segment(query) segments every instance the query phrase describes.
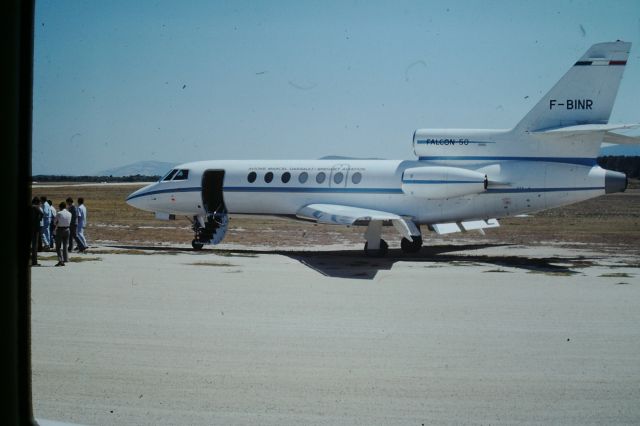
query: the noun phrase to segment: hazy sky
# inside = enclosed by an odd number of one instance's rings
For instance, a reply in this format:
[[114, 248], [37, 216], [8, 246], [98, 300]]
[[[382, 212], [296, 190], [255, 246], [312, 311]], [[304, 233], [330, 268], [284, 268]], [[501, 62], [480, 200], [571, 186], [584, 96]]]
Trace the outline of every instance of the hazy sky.
[[411, 138], [415, 128], [511, 128], [594, 42], [624, 40], [634, 43], [610, 122], [640, 122], [640, 0], [619, 1], [320, 1], [314, 2], [292, 1], [43, 1], [36, 1], [33, 138], [33, 174], [89, 174], [141, 160], [181, 162], [203, 159], [282, 158], [317, 158], [327, 155], [412, 159]]

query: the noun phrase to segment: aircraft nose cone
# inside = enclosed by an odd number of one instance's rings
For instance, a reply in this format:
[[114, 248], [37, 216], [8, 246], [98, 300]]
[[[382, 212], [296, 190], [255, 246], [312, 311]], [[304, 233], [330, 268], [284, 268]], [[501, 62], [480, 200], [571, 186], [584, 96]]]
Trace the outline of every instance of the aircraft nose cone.
[[140, 192], [140, 190], [139, 190], [130, 194], [126, 199], [126, 203], [131, 206], [134, 207], [138, 208], [139, 207], [138, 198], [136, 198], [136, 194]]
[[144, 209], [146, 204], [145, 197], [148, 187], [144, 187], [130, 194], [126, 199], [126, 203], [133, 207], [140, 209]]

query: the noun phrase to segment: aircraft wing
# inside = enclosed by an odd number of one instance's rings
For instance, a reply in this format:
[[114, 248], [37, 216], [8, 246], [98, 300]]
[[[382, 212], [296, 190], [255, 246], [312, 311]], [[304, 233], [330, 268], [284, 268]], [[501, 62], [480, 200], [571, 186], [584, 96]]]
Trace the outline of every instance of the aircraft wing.
[[352, 225], [359, 221], [367, 222], [376, 221], [391, 221], [396, 229], [406, 238], [411, 240], [411, 236], [419, 236], [420, 232], [414, 223], [410, 218], [404, 217], [391, 213], [369, 209], [355, 207], [342, 205], [324, 204], [311, 204], [302, 208], [297, 212], [296, 216], [303, 219], [308, 219], [315, 220], [319, 223], [343, 225]]
[[499, 227], [500, 225], [497, 219], [490, 219], [486, 220], [466, 221], [461, 222], [443, 223], [430, 225], [437, 234], [445, 234], [459, 232], [465, 232], [473, 230], [477, 230], [484, 234], [483, 229]]

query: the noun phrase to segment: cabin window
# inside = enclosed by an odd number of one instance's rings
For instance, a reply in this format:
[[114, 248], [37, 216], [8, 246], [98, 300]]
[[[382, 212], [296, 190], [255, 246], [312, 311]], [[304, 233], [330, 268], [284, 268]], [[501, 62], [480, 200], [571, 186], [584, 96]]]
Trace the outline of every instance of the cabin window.
[[173, 178], [174, 181], [179, 180], [187, 180], [188, 178], [189, 170], [185, 169], [182, 169], [178, 171]]
[[344, 176], [342, 172], [339, 172], [334, 174], [333, 179], [335, 184], [339, 184], [343, 181], [344, 177]]
[[316, 176], [316, 181], [319, 185], [320, 184], [324, 182], [326, 178], [326, 174], [323, 172], [319, 172]]
[[173, 169], [165, 175], [161, 180], [163, 181], [167, 181], [171, 180], [176, 173], [177, 173], [178, 169]]
[[288, 183], [290, 181], [291, 175], [289, 172], [286, 172], [282, 174], [281, 179], [283, 183]]
[[274, 176], [273, 172], [267, 172], [264, 177], [264, 181], [267, 183], [273, 182], [272, 181]]
[[307, 172], [303, 172], [299, 175], [298, 179], [301, 184], [304, 184], [308, 179], [308, 174]]
[[250, 172], [247, 177], [247, 179], [249, 183], [253, 183], [255, 182], [257, 177], [257, 173], [255, 172]]
[[358, 184], [360, 183], [362, 179], [362, 174], [359, 172], [357, 172], [352, 175], [352, 183], [354, 184]]

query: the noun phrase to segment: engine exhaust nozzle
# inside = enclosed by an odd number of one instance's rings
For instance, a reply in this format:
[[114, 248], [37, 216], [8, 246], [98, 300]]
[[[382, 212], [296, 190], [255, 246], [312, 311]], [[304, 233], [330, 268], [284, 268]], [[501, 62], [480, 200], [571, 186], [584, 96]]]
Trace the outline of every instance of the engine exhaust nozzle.
[[628, 184], [628, 180], [626, 174], [610, 170], [606, 170], [605, 175], [605, 194], [623, 192], [627, 189]]

